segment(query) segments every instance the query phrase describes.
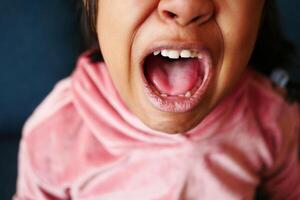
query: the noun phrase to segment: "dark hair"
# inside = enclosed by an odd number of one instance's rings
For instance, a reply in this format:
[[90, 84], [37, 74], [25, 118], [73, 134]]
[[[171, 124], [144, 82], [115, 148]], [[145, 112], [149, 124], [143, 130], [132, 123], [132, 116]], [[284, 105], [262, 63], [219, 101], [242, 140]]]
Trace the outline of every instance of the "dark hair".
[[[91, 48], [96, 49], [94, 48], [99, 49], [97, 36], [96, 33], [96, 24], [98, 5], [98, 0], [77, 0], [79, 12], [81, 14], [80, 21], [80, 25], [82, 37], [83, 45], [83, 50], [89, 49]], [[100, 53], [100, 51], [97, 52]]]
[[272, 69], [280, 67], [281, 68], [287, 68], [295, 63], [296, 50], [293, 44], [288, 41], [283, 33], [281, 26], [281, 23], [277, 6], [275, 0], [266, 0], [261, 22], [260, 30], [258, 36], [256, 43], [250, 62], [255, 68], [257, 70], [266, 74], [270, 73]]
[[[282, 30], [281, 25], [278, 9], [275, 0], [266, 0], [264, 7], [260, 28], [257, 39], [256, 44], [250, 59], [250, 64], [258, 71], [268, 76], [275, 68], [280, 68], [287, 69], [295, 65], [296, 61], [296, 48], [291, 42], [287, 40]], [[82, 21], [82, 30], [85, 46], [87, 48], [97, 48], [96, 54], [99, 54], [92, 56], [97, 59], [102, 58], [100, 50], [98, 46], [97, 38], [96, 33], [96, 24], [98, 5], [98, 0], [83, 0]], [[288, 86], [290, 96], [294, 96], [293, 98], [300, 100], [299, 88], [298, 84], [293, 83]]]

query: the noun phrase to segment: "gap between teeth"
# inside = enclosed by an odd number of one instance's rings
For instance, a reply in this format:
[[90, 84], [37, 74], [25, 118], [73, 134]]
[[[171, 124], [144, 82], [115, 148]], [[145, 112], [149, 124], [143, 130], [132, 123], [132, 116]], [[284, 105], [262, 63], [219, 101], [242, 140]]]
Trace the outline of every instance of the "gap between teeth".
[[161, 54], [161, 56], [166, 57], [171, 59], [188, 58], [195, 58], [197, 57], [201, 59], [202, 57], [203, 59], [203, 55], [201, 55], [198, 51], [194, 50], [158, 50], [153, 52], [153, 55], [156, 56]]

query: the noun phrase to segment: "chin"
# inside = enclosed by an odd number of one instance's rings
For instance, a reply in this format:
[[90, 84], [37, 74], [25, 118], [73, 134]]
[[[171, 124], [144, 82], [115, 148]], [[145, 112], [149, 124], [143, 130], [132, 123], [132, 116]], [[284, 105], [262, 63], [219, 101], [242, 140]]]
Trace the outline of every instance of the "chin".
[[156, 114], [154, 118], [150, 116], [149, 115], [147, 119], [142, 118], [142, 121], [150, 128], [157, 131], [163, 132], [169, 134], [181, 134], [186, 132], [192, 129], [199, 124], [202, 120], [201, 116], [195, 116], [194, 113], [182, 113], [179, 117], [178, 115], [174, 115], [174, 113], [165, 113], [161, 115]]
[[145, 124], [149, 127], [154, 130], [162, 132], [169, 134], [181, 134], [186, 132], [190, 130], [195, 126], [193, 125], [179, 124], [175, 122], [155, 123], [156, 122], [147, 124]]
[[191, 129], [190, 127], [180, 126], [182, 125], [175, 125], [172, 123], [157, 124], [153, 123], [154, 124], [150, 123], [152, 124], [147, 124], [147, 126], [154, 130], [162, 132], [168, 134], [180, 134], [185, 132]]

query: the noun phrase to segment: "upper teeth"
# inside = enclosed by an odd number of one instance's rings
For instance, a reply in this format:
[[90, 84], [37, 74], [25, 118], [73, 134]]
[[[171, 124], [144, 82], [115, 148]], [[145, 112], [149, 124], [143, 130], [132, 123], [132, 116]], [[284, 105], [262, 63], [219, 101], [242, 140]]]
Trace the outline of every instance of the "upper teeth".
[[155, 51], [152, 53], [156, 56], [160, 54], [164, 57], [167, 57], [171, 59], [188, 58], [196, 58], [196, 57], [200, 58], [201, 56], [198, 51], [194, 50], [167, 50], [166, 49], [162, 50]]

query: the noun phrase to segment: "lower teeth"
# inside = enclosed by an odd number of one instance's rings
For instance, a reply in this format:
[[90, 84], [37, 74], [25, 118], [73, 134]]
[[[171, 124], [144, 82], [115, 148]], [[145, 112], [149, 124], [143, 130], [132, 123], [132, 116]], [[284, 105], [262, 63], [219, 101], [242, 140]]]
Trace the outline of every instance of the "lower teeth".
[[169, 96], [177, 97], [175, 96], [179, 97], [183, 97], [190, 98], [192, 95], [191, 91], [186, 92], [185, 94], [173, 95], [164, 94], [164, 93], [159, 95], [162, 97], [171, 97]]
[[189, 91], [185, 94], [185, 98], [186, 96], [187, 98], [191, 97], [191, 92]]

